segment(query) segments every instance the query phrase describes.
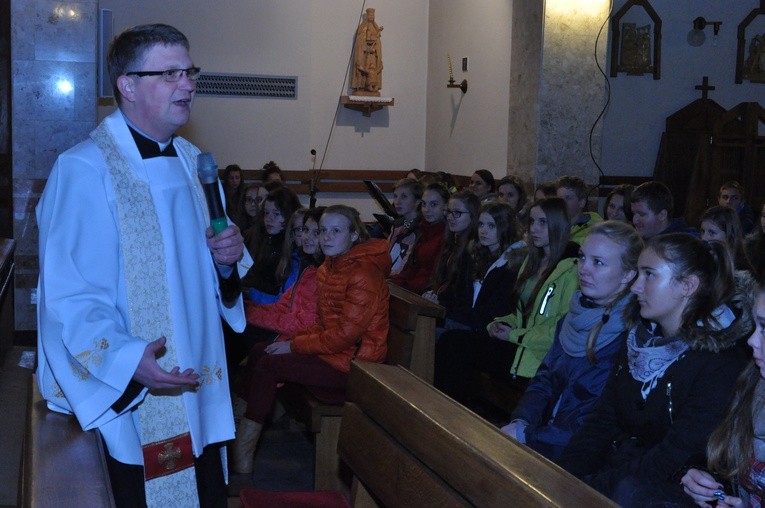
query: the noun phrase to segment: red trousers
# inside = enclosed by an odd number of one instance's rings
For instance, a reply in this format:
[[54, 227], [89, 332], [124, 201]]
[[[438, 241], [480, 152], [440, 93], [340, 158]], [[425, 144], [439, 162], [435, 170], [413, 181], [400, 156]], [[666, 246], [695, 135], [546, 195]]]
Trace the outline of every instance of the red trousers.
[[250, 352], [247, 369], [247, 374], [239, 392], [240, 396], [248, 402], [245, 417], [261, 424], [265, 423], [273, 407], [279, 383], [290, 382], [316, 387], [344, 389], [348, 379], [348, 374], [335, 369], [315, 355], [306, 355], [293, 353], [285, 354], [267, 354], [264, 350], [268, 343], [257, 343]]

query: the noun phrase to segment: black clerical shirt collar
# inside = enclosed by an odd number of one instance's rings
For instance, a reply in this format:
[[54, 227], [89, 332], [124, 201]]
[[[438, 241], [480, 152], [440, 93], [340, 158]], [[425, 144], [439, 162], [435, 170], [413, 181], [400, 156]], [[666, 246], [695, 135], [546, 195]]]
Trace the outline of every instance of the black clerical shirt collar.
[[164, 150], [161, 150], [159, 143], [145, 136], [128, 124], [127, 125], [143, 160], [158, 157], [178, 157], [172, 141], [166, 146]]

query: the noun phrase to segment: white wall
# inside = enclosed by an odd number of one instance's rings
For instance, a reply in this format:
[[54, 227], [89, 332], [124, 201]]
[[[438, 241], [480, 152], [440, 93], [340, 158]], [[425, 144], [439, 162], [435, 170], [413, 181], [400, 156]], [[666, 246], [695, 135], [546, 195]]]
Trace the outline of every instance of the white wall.
[[[693, 88], [700, 84], [703, 76], [709, 76], [710, 85], [717, 87], [709, 96], [727, 110], [744, 101], [765, 102], [765, 85], [745, 82], [739, 85], [735, 84], [736, 40], [737, 26], [756, 5], [756, 1], [721, 2], [713, 0], [695, 0], [691, 2], [679, 2], [675, 0], [653, 0], [652, 5], [662, 19], [662, 46], [661, 79], [655, 82], [650, 75], [638, 77], [621, 74], [616, 78], [611, 78], [611, 104], [605, 119], [603, 135], [602, 166], [607, 175], [651, 176], [653, 172], [666, 117], [700, 97], [702, 93]], [[694, 18], [699, 16], [722, 23], [717, 47], [712, 44], [712, 26], [706, 28], [707, 41], [702, 47], [690, 47], [686, 39]], [[765, 23], [760, 23], [755, 33], [765, 33]], [[624, 0], [617, 0], [614, 6], [614, 12], [624, 4]]]
[[[496, 177], [504, 176], [507, 170], [508, 114], [512, 1], [475, 0], [471, 1], [430, 0], [428, 52], [427, 125], [425, 168], [430, 171], [441, 170], [457, 174], [471, 174], [475, 169], [484, 168], [491, 170]], [[469, 87], [465, 95], [458, 89], [447, 89], [448, 74], [447, 53], [451, 55], [456, 83], [467, 79]], [[461, 72], [461, 58], [465, 56], [469, 57], [469, 72]]]

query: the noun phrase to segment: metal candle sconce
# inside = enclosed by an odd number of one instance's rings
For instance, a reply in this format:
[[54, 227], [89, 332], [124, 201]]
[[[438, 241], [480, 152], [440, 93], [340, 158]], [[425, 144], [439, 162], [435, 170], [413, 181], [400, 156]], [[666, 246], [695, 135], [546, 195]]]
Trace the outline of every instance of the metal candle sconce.
[[461, 83], [456, 84], [455, 80], [453, 76], [453, 71], [451, 59], [449, 54], [447, 54], [448, 63], [449, 71], [449, 75], [450, 77], [446, 88], [460, 88], [463, 94], [467, 92], [468, 88], [468, 84], [466, 79], [463, 79]]

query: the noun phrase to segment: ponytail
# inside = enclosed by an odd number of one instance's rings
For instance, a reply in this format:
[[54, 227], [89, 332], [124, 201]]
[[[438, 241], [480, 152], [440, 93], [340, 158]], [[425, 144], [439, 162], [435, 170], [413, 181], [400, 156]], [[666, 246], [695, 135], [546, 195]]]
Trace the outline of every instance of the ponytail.
[[672, 266], [673, 277], [680, 282], [691, 276], [696, 276], [699, 282], [698, 288], [690, 297], [682, 314], [681, 328], [688, 329], [693, 328], [698, 321], [704, 326], [719, 327], [719, 323], [714, 322], [713, 311], [732, 297], [735, 291], [733, 275], [733, 263], [728, 247], [720, 242], [706, 242], [685, 233], [672, 233], [653, 237], [646, 245]]

